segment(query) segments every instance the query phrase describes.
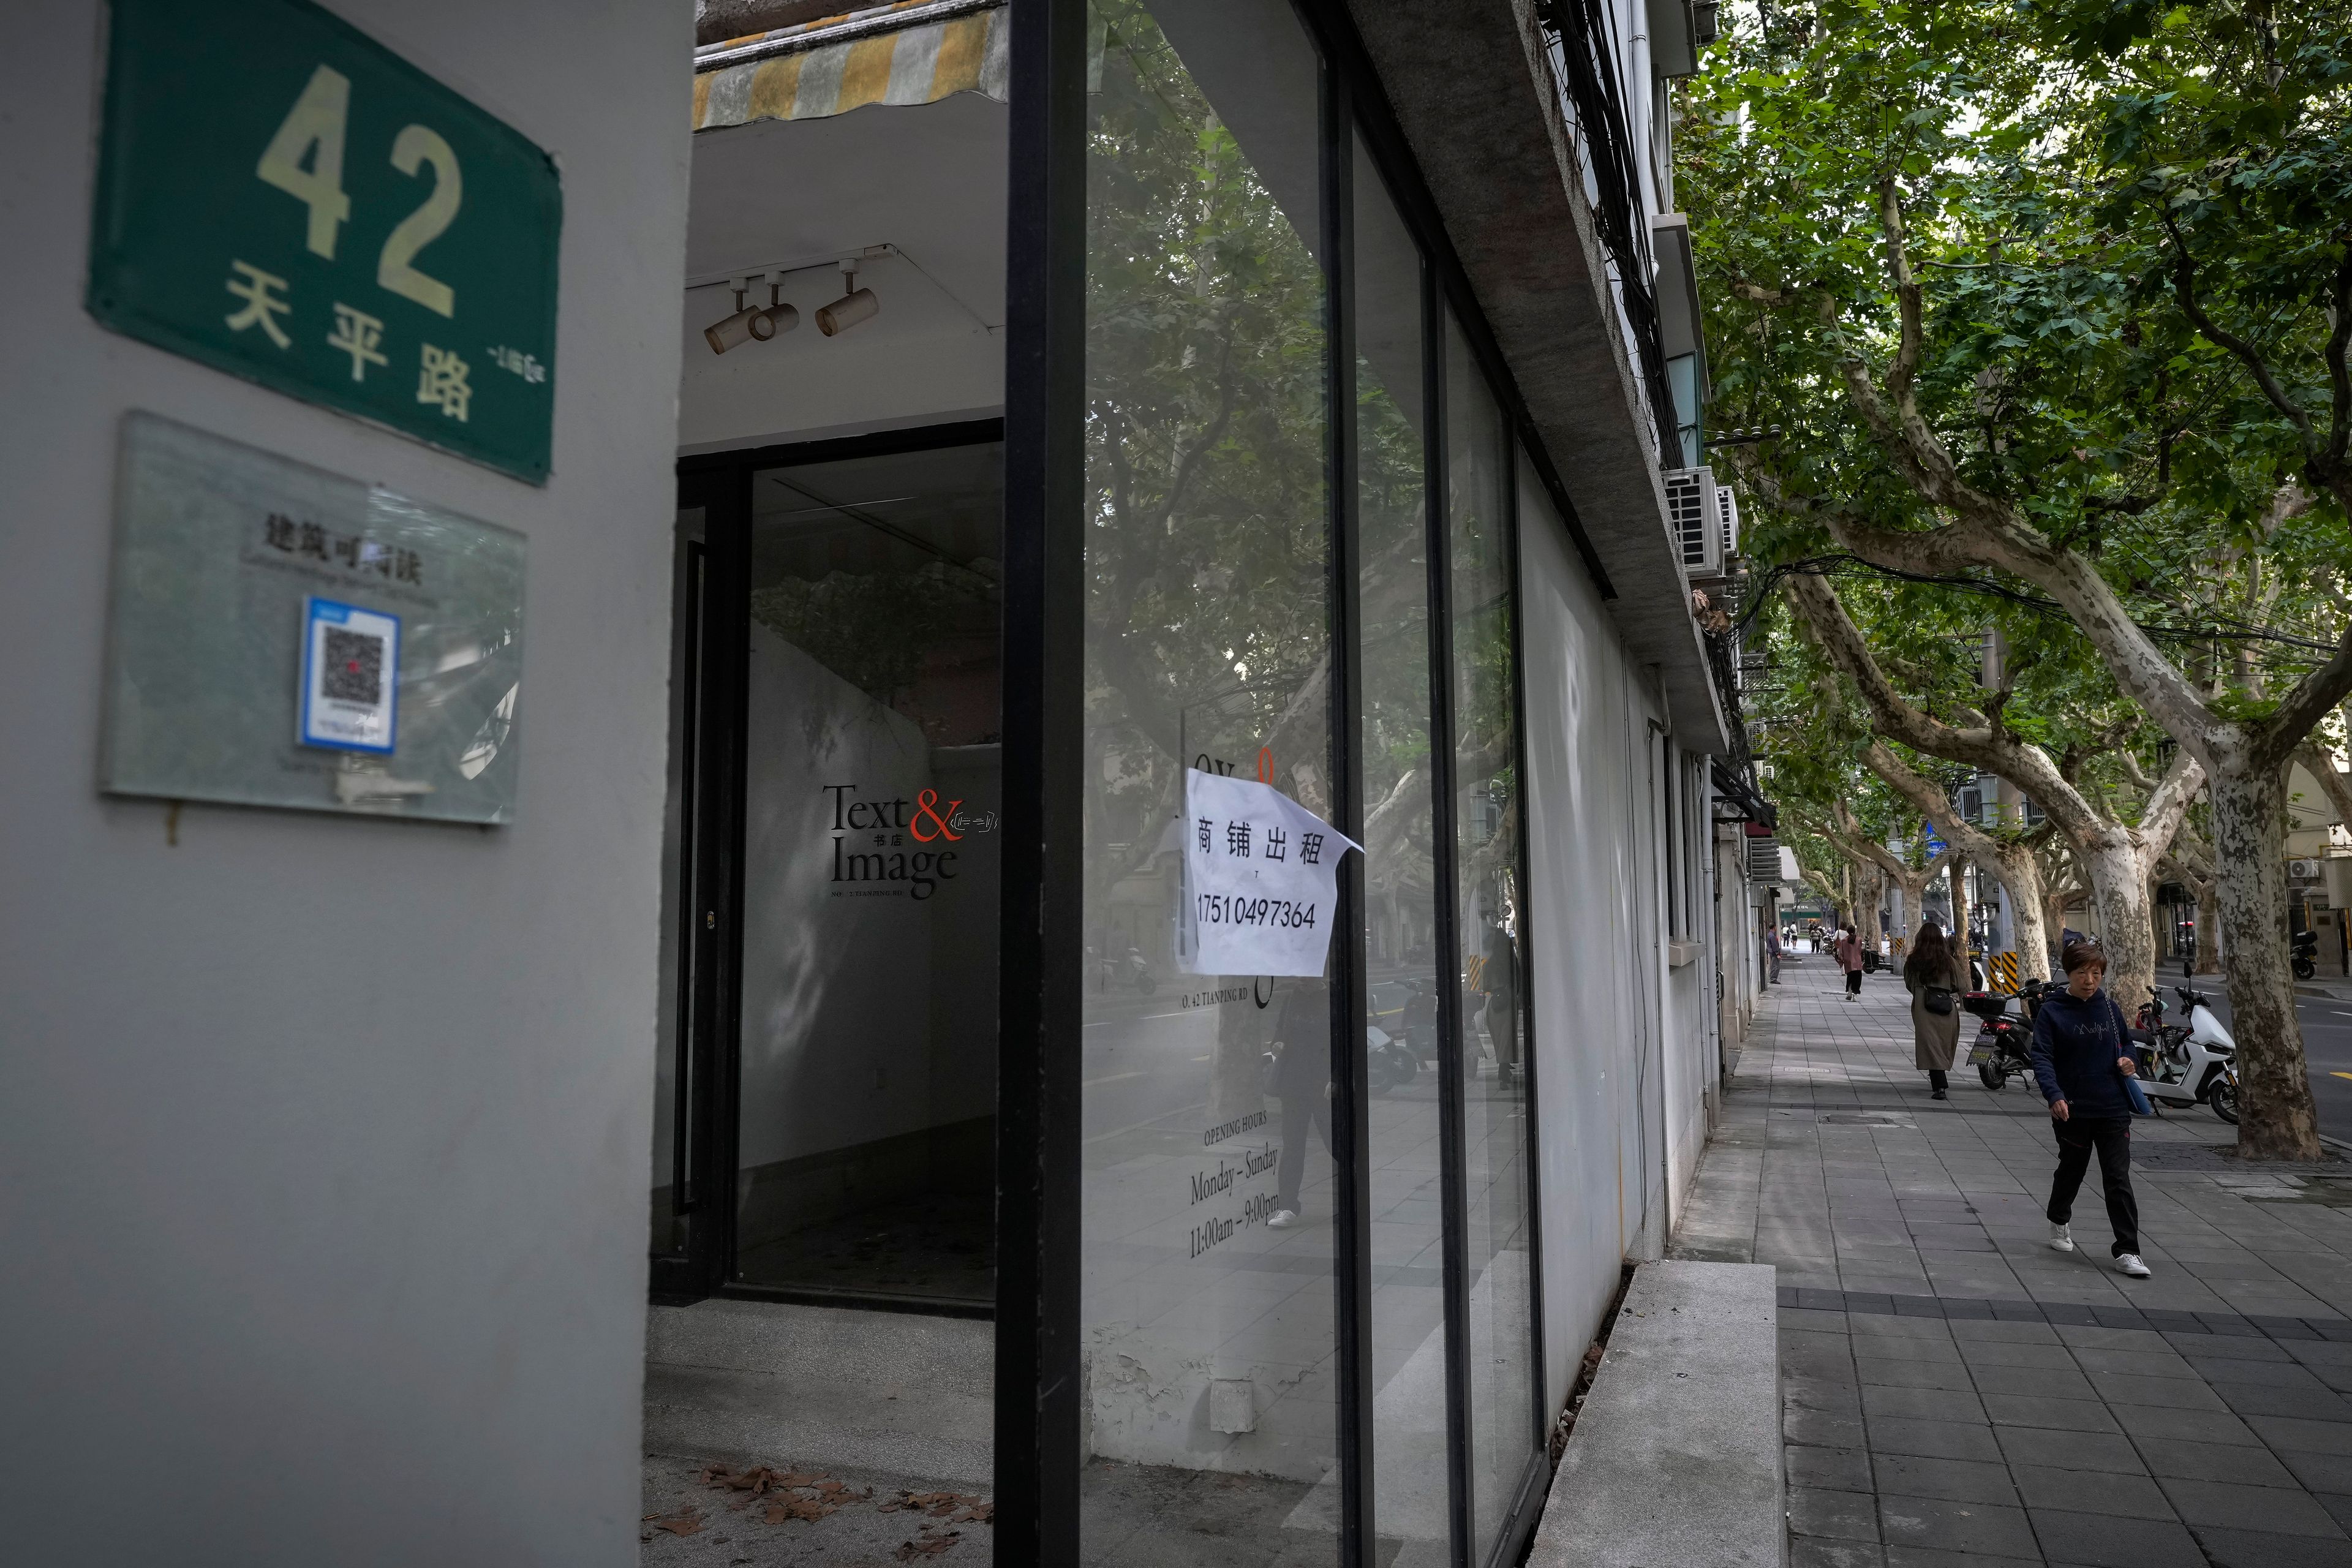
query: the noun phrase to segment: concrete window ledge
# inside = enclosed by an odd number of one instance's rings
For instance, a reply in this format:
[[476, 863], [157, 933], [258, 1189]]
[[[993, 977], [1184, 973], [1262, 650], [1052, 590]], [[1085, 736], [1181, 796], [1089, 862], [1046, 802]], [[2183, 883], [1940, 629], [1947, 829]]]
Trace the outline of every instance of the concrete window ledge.
[[1701, 950], [1701, 944], [1697, 940], [1685, 939], [1671, 939], [1667, 944], [1670, 967], [1681, 967], [1693, 962], [1698, 955]]
[[1604, 1357], [1558, 1469], [1527, 1562], [1529, 1568], [1779, 1568], [1786, 1563], [1785, 1499], [1781, 1459], [1775, 1270], [1769, 1266], [1669, 1260], [1642, 1264], [1620, 1311]]

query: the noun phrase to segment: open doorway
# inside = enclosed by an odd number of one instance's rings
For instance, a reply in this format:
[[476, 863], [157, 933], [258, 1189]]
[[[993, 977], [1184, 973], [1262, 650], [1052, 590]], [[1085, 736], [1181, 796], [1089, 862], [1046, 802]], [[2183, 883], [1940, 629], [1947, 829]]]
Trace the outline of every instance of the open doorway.
[[664, 1086], [667, 1144], [656, 1150], [655, 1251], [685, 1251], [702, 1291], [980, 1316], [992, 1310], [999, 885], [1002, 440], [996, 423], [979, 421], [693, 458], [681, 467], [677, 798], [670, 864], [675, 999]]

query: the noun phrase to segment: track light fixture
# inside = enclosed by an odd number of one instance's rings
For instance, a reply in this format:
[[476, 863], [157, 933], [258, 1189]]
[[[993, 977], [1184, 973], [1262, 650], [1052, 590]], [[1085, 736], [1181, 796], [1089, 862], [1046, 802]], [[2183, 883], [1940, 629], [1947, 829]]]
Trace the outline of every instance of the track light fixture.
[[740, 276], [730, 279], [736, 308], [730, 314], [706, 329], [704, 336], [713, 353], [721, 354], [756, 336], [763, 340], [773, 335], [772, 328], [755, 331], [753, 322], [763, 319], [767, 312], [761, 307], [745, 307], [744, 298], [749, 287], [749, 278]]
[[878, 312], [878, 301], [870, 289], [858, 288], [856, 281], [857, 260], [845, 258], [840, 264], [845, 282], [845, 295], [814, 312], [821, 332], [829, 337], [871, 318]]
[[795, 307], [781, 301], [781, 287], [786, 274], [782, 268], [770, 270], [765, 276], [771, 291], [771, 303], [761, 314], [761, 320], [751, 324], [751, 336], [760, 341], [768, 341], [782, 332], [791, 331], [798, 325], [800, 318]]

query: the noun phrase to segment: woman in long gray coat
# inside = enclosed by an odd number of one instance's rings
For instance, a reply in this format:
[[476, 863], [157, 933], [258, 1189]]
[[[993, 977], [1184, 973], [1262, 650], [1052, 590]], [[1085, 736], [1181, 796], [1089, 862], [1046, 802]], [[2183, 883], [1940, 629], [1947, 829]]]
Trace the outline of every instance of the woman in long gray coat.
[[1933, 1099], [1948, 1099], [1948, 1073], [1956, 1057], [1963, 1012], [1958, 1001], [1966, 987], [1957, 955], [1940, 927], [1930, 921], [1921, 924], [1906, 962], [1903, 979], [1911, 995], [1911, 1014], [1915, 1035], [1915, 1066], [1928, 1073]]

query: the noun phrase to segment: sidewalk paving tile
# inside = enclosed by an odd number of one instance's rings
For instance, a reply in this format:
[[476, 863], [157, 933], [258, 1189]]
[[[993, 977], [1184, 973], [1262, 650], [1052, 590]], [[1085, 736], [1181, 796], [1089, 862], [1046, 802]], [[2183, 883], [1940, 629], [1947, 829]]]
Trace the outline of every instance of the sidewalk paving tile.
[[2053, 1469], [2036, 1467], [2016, 1472], [2016, 1489], [2029, 1510], [2054, 1510], [2168, 1520], [2175, 1512], [2155, 1481], [2147, 1477]]
[[2028, 1558], [2036, 1551], [2034, 1533], [2023, 1508], [1883, 1494], [1877, 1499], [1884, 1538], [1888, 1543]]
[[2352, 1568], [2352, 1542], [2273, 1533], [2200, 1527], [2194, 1532], [2212, 1568]]
[[1869, 1491], [1847, 1492], [1793, 1486], [1789, 1489], [1790, 1528], [1794, 1534], [1875, 1542], [1880, 1540], [1874, 1497]]
[[2020, 1501], [2018, 1486], [2006, 1464], [1926, 1458], [1882, 1453], [1870, 1461], [1877, 1489], [1885, 1493], [1965, 1502], [1976, 1502], [2015, 1507]]
[[[1874, 1489], [1872, 1458], [1865, 1448], [1827, 1448], [1792, 1444], [1784, 1448], [1784, 1472], [1789, 1486], [1864, 1492]], [[2295, 1485], [2291, 1477], [2284, 1484]]]
[[2051, 1563], [2083, 1568], [2208, 1568], [2206, 1556], [2185, 1526], [2172, 1520], [2131, 1519], [2068, 1510], [2036, 1509], [2030, 1515], [2040, 1549]]
[[1986, 1394], [1979, 1396], [1985, 1411], [1996, 1426], [2033, 1427], [2085, 1433], [2116, 1433], [2122, 1430], [2105, 1405], [2096, 1399], [2079, 1399], [1999, 1394]]
[[2216, 1481], [2251, 1487], [2297, 1488], [2304, 1484], [2267, 1447], [2181, 1439], [2143, 1441], [2137, 1446], [2150, 1473], [2158, 1477]]
[[2345, 1540], [2345, 1533], [2326, 1510], [2307, 1493], [2252, 1488], [2217, 1480], [2166, 1478], [2158, 1481], [2180, 1518], [2189, 1524]]
[[[1922, 1420], [1889, 1417], [1873, 1419], [1867, 1424], [1868, 1447], [1874, 1454], [1895, 1454], [1926, 1458], [1994, 1461], [2003, 1458], [2003, 1445], [1996, 1441], [1994, 1429], [1986, 1425], [1947, 1420]], [[2137, 1468], [2136, 1457], [2132, 1468]]]

